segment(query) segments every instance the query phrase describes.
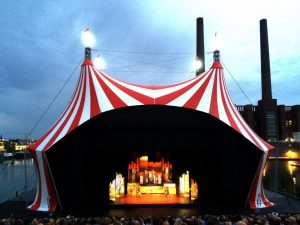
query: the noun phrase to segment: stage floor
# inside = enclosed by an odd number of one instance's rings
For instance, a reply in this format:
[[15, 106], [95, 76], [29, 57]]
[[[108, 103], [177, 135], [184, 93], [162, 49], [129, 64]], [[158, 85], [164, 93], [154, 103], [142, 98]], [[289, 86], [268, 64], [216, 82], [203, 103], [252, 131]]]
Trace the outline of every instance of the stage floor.
[[125, 204], [132, 205], [150, 205], [154, 204], [156, 205], [163, 204], [193, 204], [193, 200], [192, 202], [189, 197], [178, 196], [176, 195], [170, 195], [166, 196], [165, 194], [142, 194], [138, 196], [132, 195], [134, 196], [127, 195], [123, 197], [117, 198], [113, 205], [127, 205]]

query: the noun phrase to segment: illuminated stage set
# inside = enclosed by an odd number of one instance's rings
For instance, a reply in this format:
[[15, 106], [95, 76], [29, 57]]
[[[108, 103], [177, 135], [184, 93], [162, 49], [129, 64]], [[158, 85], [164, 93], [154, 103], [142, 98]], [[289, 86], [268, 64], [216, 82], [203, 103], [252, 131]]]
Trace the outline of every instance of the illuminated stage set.
[[116, 174], [116, 178], [109, 184], [109, 192], [110, 200], [117, 204], [190, 204], [193, 200], [197, 200], [198, 196], [198, 185], [192, 178], [190, 182], [189, 170], [179, 178], [179, 184], [177, 185], [172, 178], [172, 163], [164, 161], [164, 157], [160, 162], [148, 162], [148, 156], [143, 156], [136, 159], [136, 162], [131, 162], [128, 166], [127, 195], [125, 188], [126, 186], [124, 177], [120, 174]]
[[35, 162], [38, 173], [38, 185], [35, 201], [27, 208], [38, 211], [54, 211], [58, 208], [67, 211], [86, 208], [96, 209], [113, 204], [182, 204], [194, 204], [200, 207], [242, 207], [261, 208], [274, 205], [267, 200], [264, 194], [262, 180], [264, 167], [270, 151], [274, 148], [258, 136], [242, 118], [231, 99], [225, 81], [219, 51], [214, 51], [214, 62], [209, 70], [180, 83], [163, 86], [149, 86], [133, 84], [116, 79], [97, 69], [93, 64], [91, 58], [91, 48], [87, 47], [78, 82], [74, 92], [64, 112], [49, 130], [29, 148]]

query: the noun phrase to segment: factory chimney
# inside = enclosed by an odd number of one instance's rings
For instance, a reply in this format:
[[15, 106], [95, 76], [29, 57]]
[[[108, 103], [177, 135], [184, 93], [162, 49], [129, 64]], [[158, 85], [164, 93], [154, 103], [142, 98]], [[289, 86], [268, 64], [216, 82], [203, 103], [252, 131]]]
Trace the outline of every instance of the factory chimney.
[[260, 19], [260, 39], [261, 59], [261, 75], [262, 95], [262, 99], [263, 101], [267, 101], [272, 99], [271, 80], [270, 63], [269, 52], [268, 33], [267, 25], [267, 21], [266, 19], [262, 19], [261, 21]]
[[196, 34], [196, 54], [197, 60], [200, 60], [202, 64], [202, 67], [196, 71], [196, 76], [204, 72], [205, 70], [205, 63], [204, 46], [204, 32], [203, 19], [204, 18], [200, 17], [198, 19], [197, 17]]
[[259, 133], [264, 139], [268, 141], [276, 140], [278, 139], [277, 118], [277, 99], [272, 99], [271, 78], [270, 65], [269, 48], [268, 37], [267, 20], [263, 18], [260, 22], [260, 40], [261, 62], [261, 77], [262, 99], [258, 102], [259, 124], [259, 128], [260, 126]]

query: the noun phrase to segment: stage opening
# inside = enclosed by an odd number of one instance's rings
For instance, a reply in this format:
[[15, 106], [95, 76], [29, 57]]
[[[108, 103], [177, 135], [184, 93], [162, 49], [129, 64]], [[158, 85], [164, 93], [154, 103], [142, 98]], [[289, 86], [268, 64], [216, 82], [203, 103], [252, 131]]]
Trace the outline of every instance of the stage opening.
[[[90, 120], [71, 132], [45, 152], [59, 201], [63, 210], [76, 210], [85, 207], [93, 209], [120, 204], [161, 204], [194, 204], [201, 207], [244, 207], [247, 203], [250, 188], [253, 182], [263, 152], [259, 150], [250, 142], [226, 124], [219, 121], [209, 114], [189, 109], [169, 106], [149, 105], [145, 106], [126, 107], [102, 113]], [[120, 186], [110, 191], [109, 185], [112, 181], [111, 187]], [[164, 191], [164, 187], [170, 192], [167, 196]], [[144, 160], [147, 166], [142, 169]], [[140, 194], [136, 191], [139, 187]], [[183, 187], [187, 187], [185, 192]]]

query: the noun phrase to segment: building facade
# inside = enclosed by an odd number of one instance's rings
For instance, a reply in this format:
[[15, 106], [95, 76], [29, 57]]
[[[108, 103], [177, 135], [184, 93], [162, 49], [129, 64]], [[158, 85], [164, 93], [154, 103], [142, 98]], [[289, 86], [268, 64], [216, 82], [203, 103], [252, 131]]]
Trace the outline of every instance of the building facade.
[[[294, 142], [292, 141], [300, 142], [300, 105], [287, 106], [283, 105], [276, 105], [275, 111], [272, 111], [272, 113], [269, 113], [266, 118], [262, 120], [264, 113], [259, 109], [260, 105], [236, 105], [236, 107], [245, 120], [251, 127], [257, 133], [266, 140], [271, 141], [276, 141], [281, 140]], [[266, 130], [261, 128], [266, 127]]]

